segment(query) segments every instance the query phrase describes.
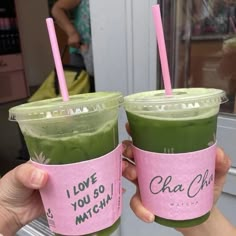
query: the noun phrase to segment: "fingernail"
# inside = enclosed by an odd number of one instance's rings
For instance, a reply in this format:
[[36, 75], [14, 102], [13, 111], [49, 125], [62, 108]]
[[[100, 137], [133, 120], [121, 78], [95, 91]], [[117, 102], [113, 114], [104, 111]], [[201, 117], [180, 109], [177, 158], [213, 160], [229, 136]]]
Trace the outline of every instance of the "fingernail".
[[44, 172], [41, 170], [36, 170], [32, 173], [31, 178], [31, 183], [35, 188], [36, 186], [36, 188], [41, 186], [44, 176]]
[[148, 223], [152, 223], [154, 221], [155, 217], [153, 214], [147, 213], [145, 217], [146, 222]]
[[224, 150], [221, 148], [219, 148], [218, 155], [222, 158], [224, 158]]
[[128, 163], [126, 160], [123, 160], [123, 167], [126, 168], [127, 168], [129, 164]]
[[124, 143], [122, 143], [123, 150], [124, 152], [127, 148], [127, 145]]

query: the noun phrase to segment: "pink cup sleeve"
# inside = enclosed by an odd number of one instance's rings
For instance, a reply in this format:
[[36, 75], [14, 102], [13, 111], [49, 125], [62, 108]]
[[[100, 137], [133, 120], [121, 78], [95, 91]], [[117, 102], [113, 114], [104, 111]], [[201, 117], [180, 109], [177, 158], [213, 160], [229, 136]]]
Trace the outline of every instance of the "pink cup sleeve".
[[205, 214], [211, 210], [213, 203], [214, 176], [215, 170], [216, 144], [208, 148], [196, 152], [173, 154], [167, 154], [148, 152], [133, 146], [134, 157], [136, 164], [141, 197], [143, 205], [157, 216], [167, 219], [174, 220], [187, 220], [197, 218]]
[[48, 172], [49, 178], [46, 185], [40, 192], [46, 213], [50, 229], [54, 232], [65, 235], [81, 235], [88, 234], [99, 231], [112, 225], [121, 216], [122, 201], [121, 194], [122, 196], [121, 179], [122, 169], [121, 167], [122, 145], [119, 145], [115, 150], [101, 157], [91, 160], [72, 164], [58, 165], [46, 165], [33, 162], [34, 165]]

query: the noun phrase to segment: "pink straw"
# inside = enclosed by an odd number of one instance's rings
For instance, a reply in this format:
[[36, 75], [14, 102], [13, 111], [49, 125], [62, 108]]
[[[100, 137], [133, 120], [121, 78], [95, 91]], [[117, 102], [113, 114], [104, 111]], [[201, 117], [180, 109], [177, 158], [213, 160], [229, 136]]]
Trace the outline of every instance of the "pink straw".
[[50, 40], [52, 51], [54, 59], [55, 66], [56, 68], [59, 85], [62, 97], [64, 102], [67, 101], [69, 101], [69, 98], [67, 86], [66, 82], [63, 68], [61, 58], [59, 49], [56, 35], [55, 30], [54, 23], [52, 18], [47, 18], [46, 21], [47, 26]]
[[163, 30], [162, 20], [161, 17], [160, 8], [158, 4], [153, 6], [152, 7], [152, 11], [154, 19], [155, 28], [156, 30], [156, 34], [158, 45], [160, 58], [162, 70], [163, 79], [164, 83], [165, 93], [167, 95], [172, 95], [172, 89], [171, 85], [169, 69], [167, 57], [165, 42]]

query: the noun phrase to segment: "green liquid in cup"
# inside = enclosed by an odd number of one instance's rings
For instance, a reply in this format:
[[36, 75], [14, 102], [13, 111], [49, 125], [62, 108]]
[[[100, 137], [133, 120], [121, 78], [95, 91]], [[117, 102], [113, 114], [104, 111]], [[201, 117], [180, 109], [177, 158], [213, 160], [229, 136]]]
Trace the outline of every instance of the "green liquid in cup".
[[[61, 137], [59, 136], [47, 138], [48, 137], [39, 137], [23, 133], [31, 157], [32, 157], [38, 162], [43, 162], [44, 156], [46, 160], [49, 157], [49, 164], [65, 164], [72, 163], [89, 160], [106, 154], [110, 152], [116, 148], [118, 144], [118, 125], [117, 121], [115, 121], [106, 123], [104, 127], [99, 130], [95, 132], [91, 132], [80, 134], [76, 134], [66, 135], [69, 137]], [[109, 236], [116, 231], [120, 223], [120, 219], [118, 219], [111, 227], [89, 235], [105, 236]], [[43, 150], [43, 157], [36, 157], [34, 153], [40, 154]], [[46, 126], [45, 126], [46, 131], [51, 128]], [[54, 234], [58, 236], [61, 234]]]
[[211, 117], [202, 119], [178, 121], [173, 120], [169, 120], [149, 119], [132, 114], [127, 111], [127, 115], [132, 132], [132, 137], [134, 145], [141, 149], [148, 151], [162, 153], [183, 153], [201, 150], [206, 148], [213, 144], [214, 145], [217, 122], [217, 116], [215, 115]]
[[[132, 138], [134, 145], [141, 149], [148, 151], [162, 153], [182, 153], [195, 151], [199, 150], [204, 149], [214, 144], [215, 140], [215, 135], [217, 123], [217, 116], [215, 115], [208, 118], [179, 121], [171, 120], [162, 120], [138, 116], [127, 111], [127, 115], [131, 131]], [[181, 221], [177, 221], [168, 219], [164, 219], [160, 217], [156, 216], [155, 219], [156, 222], [166, 226], [173, 227], [188, 227], [192, 226], [197, 225], [203, 222], [208, 218], [210, 213], [207, 214], [195, 219]]]
[[[108, 123], [103, 127], [99, 130], [95, 132], [89, 132], [81, 134], [69, 134], [65, 137], [56, 136], [48, 138], [49, 137], [39, 137], [24, 133], [24, 137], [31, 157], [37, 158], [34, 153], [40, 154], [42, 151], [45, 157], [50, 159], [49, 164], [63, 164], [74, 163], [88, 160], [96, 158], [104, 155], [110, 152], [116, 148], [118, 144], [118, 126], [117, 122], [113, 121]], [[45, 127], [46, 130], [50, 128]]]

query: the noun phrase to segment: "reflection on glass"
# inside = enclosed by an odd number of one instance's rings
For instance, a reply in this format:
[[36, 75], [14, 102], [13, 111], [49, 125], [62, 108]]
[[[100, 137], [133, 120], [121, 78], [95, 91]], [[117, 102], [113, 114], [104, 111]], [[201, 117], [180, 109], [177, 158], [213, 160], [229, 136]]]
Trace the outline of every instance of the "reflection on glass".
[[235, 29], [235, 1], [210, 0], [193, 0], [193, 11], [192, 26], [193, 32], [192, 30], [193, 35], [210, 35], [223, 34], [234, 33]]
[[[236, 113], [236, 1], [210, 0], [186, 0], [174, 1], [164, 0], [162, 4], [165, 27], [172, 30], [166, 30], [166, 37], [171, 43], [168, 42], [170, 47], [168, 55], [170, 64], [171, 72], [174, 87], [213, 87], [225, 90], [229, 99], [227, 103], [222, 105], [221, 112]], [[168, 10], [175, 13], [167, 15]]]

